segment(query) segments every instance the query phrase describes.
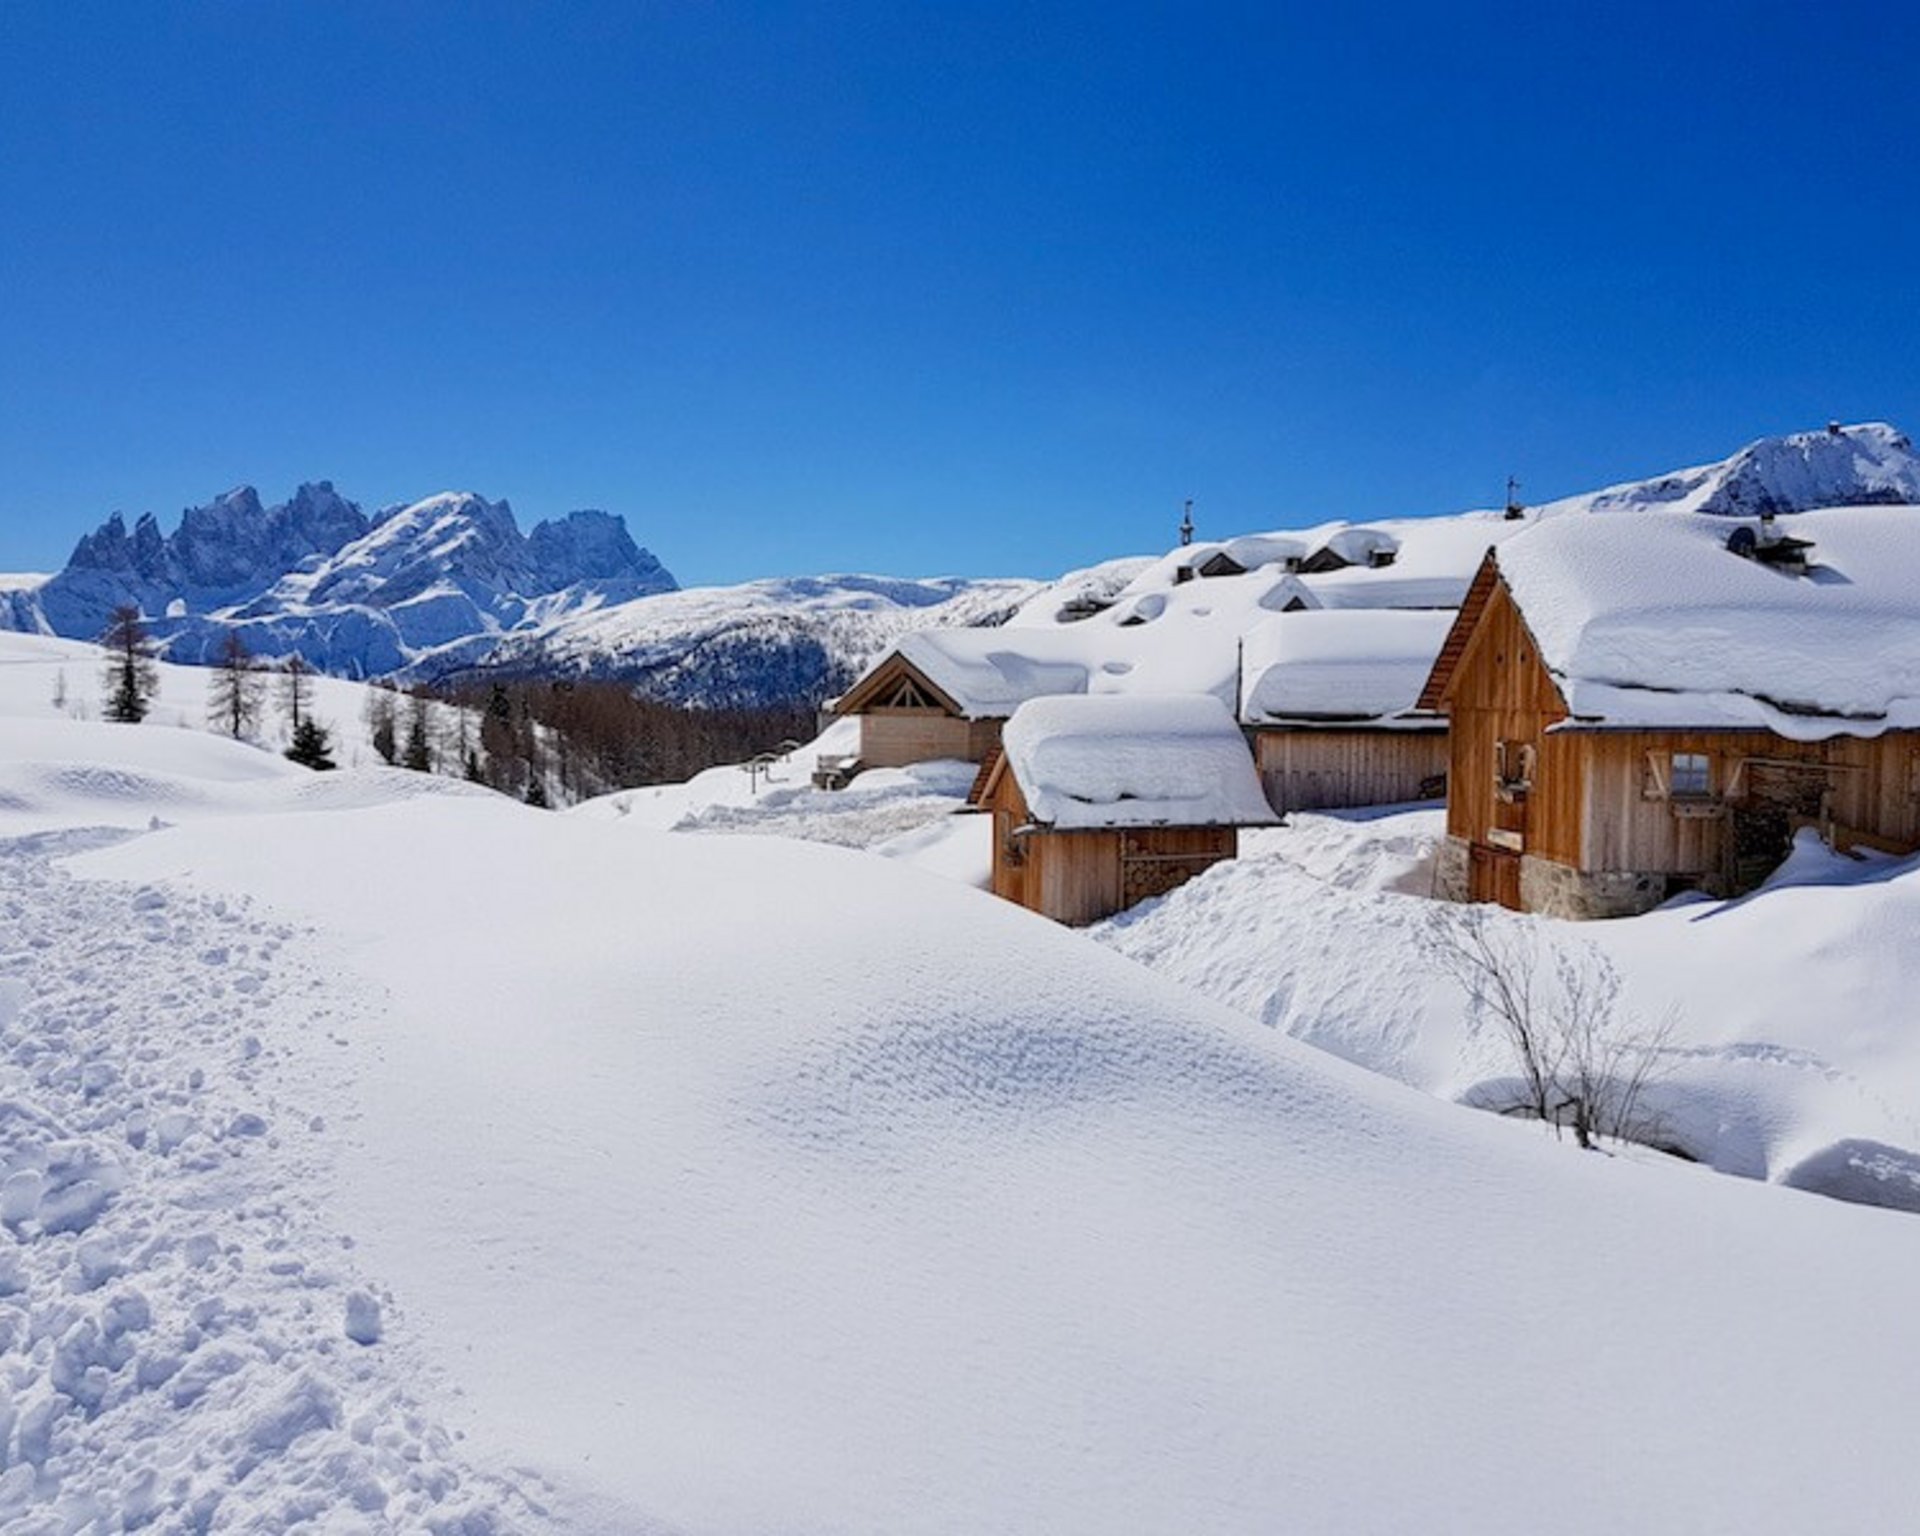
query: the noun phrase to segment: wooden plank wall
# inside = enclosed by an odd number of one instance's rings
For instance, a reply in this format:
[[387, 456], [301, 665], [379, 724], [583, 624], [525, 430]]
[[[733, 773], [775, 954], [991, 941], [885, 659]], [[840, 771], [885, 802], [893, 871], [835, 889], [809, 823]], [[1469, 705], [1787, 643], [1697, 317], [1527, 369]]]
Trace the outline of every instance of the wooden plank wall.
[[1258, 729], [1254, 734], [1256, 762], [1268, 801], [1276, 812], [1382, 805], [1418, 799], [1423, 782], [1447, 772], [1449, 760], [1447, 732], [1317, 729]]
[[937, 759], [958, 759], [977, 762], [980, 755], [974, 751], [973, 722], [941, 712], [929, 710], [876, 710], [861, 714], [861, 760], [869, 767], [895, 767]]
[[[1519, 820], [1526, 852], [1574, 865], [1580, 862], [1586, 755], [1564, 735], [1547, 735], [1547, 726], [1566, 716], [1559, 695], [1518, 612], [1502, 585], [1495, 589], [1455, 671], [1449, 702], [1448, 831], [1471, 842], [1488, 843], [1495, 828]], [[1533, 787], [1523, 807], [1502, 805], [1496, 794], [1495, 742], [1535, 747]]]
[[1739, 796], [1746, 786], [1741, 764], [1757, 759], [1836, 767], [1829, 777], [1828, 815], [1840, 824], [1908, 847], [1920, 842], [1920, 733], [1893, 732], [1874, 739], [1843, 737], [1819, 743], [1795, 742], [1764, 731], [1736, 732], [1569, 732], [1564, 739], [1582, 744], [1591, 785], [1582, 867], [1588, 870], [1712, 874], [1723, 869], [1728, 823], [1727, 817], [1677, 815], [1670, 798], [1647, 799], [1648, 753], [1655, 753], [1661, 784], [1667, 782], [1670, 753], [1697, 753], [1709, 757], [1709, 784], [1714, 797]]

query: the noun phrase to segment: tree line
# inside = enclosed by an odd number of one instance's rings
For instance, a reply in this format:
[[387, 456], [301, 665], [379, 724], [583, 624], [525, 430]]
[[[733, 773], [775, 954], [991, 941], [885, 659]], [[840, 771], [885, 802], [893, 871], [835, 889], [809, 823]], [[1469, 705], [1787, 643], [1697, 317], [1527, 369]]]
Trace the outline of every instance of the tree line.
[[[410, 770], [459, 776], [539, 806], [572, 802], [624, 788], [686, 779], [699, 771], [809, 739], [814, 733], [814, 711], [802, 704], [770, 709], [704, 709], [641, 699], [621, 684], [587, 679], [491, 679], [467, 673], [456, 686], [400, 688], [389, 681], [371, 684], [364, 711], [368, 742], [383, 762]], [[229, 630], [218, 650], [206, 698], [209, 726], [236, 739], [253, 739], [264, 729], [270, 707], [277, 705], [291, 730], [286, 756], [318, 771], [334, 767], [332, 731], [312, 713], [314, 671], [298, 654], [273, 663], [252, 654], [238, 630]], [[159, 687], [153, 645], [137, 608], [117, 609], [105, 634], [104, 712], [108, 720], [136, 724], [149, 715]]]

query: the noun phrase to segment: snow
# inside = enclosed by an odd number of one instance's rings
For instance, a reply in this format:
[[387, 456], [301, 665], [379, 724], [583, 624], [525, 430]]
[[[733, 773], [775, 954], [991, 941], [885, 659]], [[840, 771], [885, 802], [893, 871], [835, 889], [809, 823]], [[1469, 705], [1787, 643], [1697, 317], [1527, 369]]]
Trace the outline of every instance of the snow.
[[1240, 719], [1250, 725], [1291, 721], [1336, 720], [1390, 721], [1413, 710], [1453, 621], [1453, 612], [1312, 610], [1275, 615], [1249, 629], [1242, 646]]
[[1542, 523], [1498, 550], [1499, 567], [1576, 719], [1621, 727], [1765, 728], [1799, 740], [1920, 727], [1920, 514], [1910, 507], [1856, 507], [1802, 512], [1792, 519], [1792, 533], [1814, 542], [1808, 574], [1799, 577], [1732, 554], [1724, 546], [1733, 522], [1724, 517], [1687, 513], [1639, 520], [1628, 529], [1612, 518], [1562, 518]]
[[[478, 1533], [889, 1533], [1386, 1530], [1558, 1532], [1900, 1530], [1920, 1492], [1908, 1413], [1920, 1339], [1887, 1285], [1920, 1265], [1920, 1221], [1684, 1168], [1573, 1152], [1531, 1127], [1460, 1109], [1288, 1039], [1297, 1021], [1416, 1071], [1445, 1071], [1449, 1041], [1427, 1029], [1419, 961], [1393, 937], [1413, 923], [1434, 813], [1299, 818], [1109, 933], [1187, 935], [1197, 972], [1268, 981], [1278, 1029], [1008, 904], [897, 860], [780, 837], [662, 834], [606, 802], [556, 815], [417, 775], [305, 774], [201, 731], [89, 725], [45, 705], [46, 657], [20, 668], [13, 637], [1, 666], [0, 782], [0, 1527], [26, 1535], [127, 1529]], [[1778, 883], [1742, 904], [1692, 904], [1604, 927], [1635, 992], [1682, 989], [1708, 1083], [1773, 1083], [1781, 1167], [1895, 1185], [1913, 1088], [1907, 1009], [1914, 866], [1856, 865], [1847, 884], [1806, 851]], [[868, 811], [959, 781], [955, 766], [874, 778]], [[699, 811], [815, 816], [800, 782]], [[100, 796], [49, 797], [46, 780], [126, 785], [103, 831]]]
[[[1488, 910], [1487, 920], [1574, 955], [1605, 955], [1623, 978], [1625, 1017], [1675, 1024], [1649, 1101], [1665, 1140], [1722, 1172], [1920, 1209], [1920, 1041], [1907, 1026], [1914, 971], [1907, 935], [1920, 920], [1920, 861], [1840, 858], [1805, 834], [1790, 861], [1757, 893], [1733, 902], [1684, 899], [1640, 917], [1579, 925]], [[1093, 930], [1095, 937], [1267, 1025], [1359, 1064], [1452, 1100], [1479, 1102], [1512, 1075], [1511, 1061], [1427, 957], [1432, 922], [1455, 911], [1429, 903], [1433, 850], [1445, 830], [1443, 810], [1294, 814], [1286, 828], [1243, 836], [1239, 860]]]
[[1002, 734], [1007, 767], [1015, 776], [1033, 822], [1060, 830], [1113, 827], [1265, 825], [1274, 821], [1243, 735], [1223, 706], [1209, 695], [1065, 695], [1031, 700], [1017, 710]]
[[[903, 634], [893, 649], [927, 676], [969, 718], [1007, 719], [1026, 700], [1066, 693], [1209, 693], [1231, 708], [1239, 707], [1241, 639], [1288, 606], [1382, 610], [1456, 608], [1487, 548], [1526, 526], [1483, 513], [1457, 518], [1394, 520], [1362, 526], [1339, 523], [1178, 548], [1151, 563], [1121, 562], [1108, 575], [1135, 572], [1117, 591], [1083, 571], [1027, 602], [1008, 623], [989, 629], [929, 629]], [[1364, 566], [1305, 576], [1284, 570], [1285, 561], [1330, 545], [1349, 550], [1361, 561], [1374, 548], [1399, 551], [1390, 567]], [[1178, 577], [1219, 549], [1250, 567], [1241, 575]], [[1109, 608], [1090, 617], [1062, 618], [1066, 604], [1093, 590], [1111, 591]], [[1367, 627], [1359, 622], [1344, 632], [1359, 636]]]

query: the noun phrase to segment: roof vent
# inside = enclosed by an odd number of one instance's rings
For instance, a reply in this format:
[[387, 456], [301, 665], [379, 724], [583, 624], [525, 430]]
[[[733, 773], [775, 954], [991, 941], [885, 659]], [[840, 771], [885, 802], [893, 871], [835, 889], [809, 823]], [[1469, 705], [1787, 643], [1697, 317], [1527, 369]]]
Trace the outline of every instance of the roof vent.
[[1812, 541], [1790, 536], [1781, 531], [1774, 513], [1770, 511], [1761, 514], [1757, 528], [1744, 526], [1733, 529], [1726, 541], [1726, 547], [1732, 553], [1791, 575], [1805, 575], [1808, 565], [1807, 553], [1813, 546]]

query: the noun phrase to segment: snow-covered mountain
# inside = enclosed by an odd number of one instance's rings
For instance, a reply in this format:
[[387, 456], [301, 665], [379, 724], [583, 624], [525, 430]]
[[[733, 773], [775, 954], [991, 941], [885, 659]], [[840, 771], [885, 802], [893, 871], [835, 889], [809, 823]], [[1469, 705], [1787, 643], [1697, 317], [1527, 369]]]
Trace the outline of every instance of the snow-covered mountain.
[[270, 507], [247, 485], [186, 511], [170, 536], [146, 513], [129, 532], [119, 513], [79, 542], [66, 568], [37, 588], [16, 590], [0, 621], [76, 639], [97, 636], [117, 605], [134, 604], [145, 613], [168, 656], [187, 663], [207, 660], [232, 628], [260, 655], [299, 653], [325, 671], [356, 677], [443, 670], [489, 651], [503, 632], [594, 606], [675, 588], [673, 578], [653, 555], [635, 544], [618, 516], [598, 511], [578, 511], [522, 534], [508, 504], [469, 493], [445, 493], [387, 508], [371, 517], [324, 481], [303, 485], [288, 502]]
[[758, 581], [737, 586], [684, 590], [561, 615], [550, 626], [507, 636], [486, 659], [487, 668], [519, 675], [586, 675], [623, 680], [653, 698], [712, 707], [749, 708], [823, 699], [842, 690], [909, 629], [1000, 624], [1043, 588], [1040, 582], [1014, 579], [902, 579], [861, 575], [831, 575]]
[[[716, 706], [754, 706], [818, 700], [841, 690], [904, 631], [931, 627], [1072, 622], [1102, 611], [1182, 558], [1113, 560], [1050, 583], [949, 578], [915, 580], [859, 575], [796, 577], [682, 592], [655, 556], [634, 544], [619, 516], [581, 511], [521, 533], [506, 502], [446, 492], [367, 517], [323, 480], [270, 508], [247, 486], [186, 512], [170, 537], [149, 514], [129, 529], [117, 514], [80, 542], [67, 568], [51, 579], [0, 582], [0, 628], [38, 629], [73, 638], [95, 638], [118, 603], [139, 604], [174, 660], [205, 661], [234, 627], [256, 652], [278, 656], [297, 650], [322, 669], [346, 676], [433, 679], [482, 670], [618, 678], [661, 700]], [[1719, 462], [1549, 502], [1528, 514], [1704, 512], [1737, 515], [1865, 503], [1920, 503], [1920, 459], [1906, 435], [1881, 422], [1760, 439]], [[1409, 591], [1402, 605], [1445, 605], [1485, 549], [1487, 513], [1424, 519], [1420, 543], [1462, 548], [1426, 595]], [[1266, 537], [1325, 543], [1333, 524]], [[1415, 562], [1405, 557], [1392, 578], [1405, 585]], [[1235, 559], [1247, 538], [1217, 546]]]
[[1722, 461], [1554, 501], [1540, 508], [1543, 513], [1663, 510], [1749, 517], [1767, 513], [1791, 513], [1818, 507], [1879, 504], [1920, 504], [1920, 461], [1908, 436], [1886, 422], [1844, 426], [1834, 422], [1823, 430], [1759, 439]]

